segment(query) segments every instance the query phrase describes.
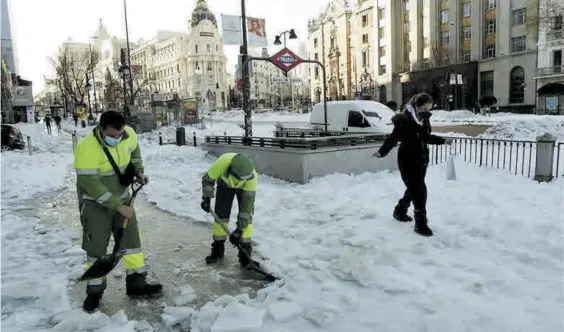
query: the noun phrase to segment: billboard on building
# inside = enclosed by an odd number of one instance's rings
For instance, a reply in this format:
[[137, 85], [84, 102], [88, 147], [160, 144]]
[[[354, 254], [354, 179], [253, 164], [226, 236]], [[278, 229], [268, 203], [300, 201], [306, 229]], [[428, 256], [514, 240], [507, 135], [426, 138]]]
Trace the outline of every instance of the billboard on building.
[[13, 106], [34, 106], [32, 87], [33, 86], [17, 86], [14, 91], [13, 98]]
[[[242, 45], [242, 31], [241, 16], [227, 15], [222, 14], [221, 18], [223, 39], [225, 45]], [[247, 17], [247, 33], [248, 45], [251, 47], [264, 47], [268, 46], [268, 41], [265, 26], [265, 19]]]

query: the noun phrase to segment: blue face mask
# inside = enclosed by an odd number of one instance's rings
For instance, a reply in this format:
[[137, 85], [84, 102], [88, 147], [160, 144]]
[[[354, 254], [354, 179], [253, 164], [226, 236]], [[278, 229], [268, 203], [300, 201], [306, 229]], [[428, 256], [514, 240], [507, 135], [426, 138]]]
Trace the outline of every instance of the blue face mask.
[[115, 146], [120, 143], [120, 142], [122, 139], [121, 135], [118, 139], [116, 139], [112, 137], [106, 136], [104, 139], [105, 143], [110, 146]]

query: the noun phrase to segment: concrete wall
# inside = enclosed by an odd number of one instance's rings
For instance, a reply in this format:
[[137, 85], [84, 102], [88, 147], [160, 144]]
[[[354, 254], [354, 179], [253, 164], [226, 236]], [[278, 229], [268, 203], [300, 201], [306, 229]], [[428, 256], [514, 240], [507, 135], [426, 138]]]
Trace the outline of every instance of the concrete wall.
[[397, 149], [393, 150], [386, 158], [380, 159], [371, 156], [379, 148], [381, 144], [327, 148], [316, 150], [308, 150], [286, 149], [263, 147], [252, 147], [239, 145], [217, 144], [204, 143], [202, 147], [213, 155], [218, 156], [227, 152], [243, 152], [249, 155], [254, 160], [257, 172], [284, 180], [303, 184], [308, 182], [311, 178], [323, 176], [334, 173], [357, 174], [365, 172], [374, 172], [384, 170], [397, 170]]

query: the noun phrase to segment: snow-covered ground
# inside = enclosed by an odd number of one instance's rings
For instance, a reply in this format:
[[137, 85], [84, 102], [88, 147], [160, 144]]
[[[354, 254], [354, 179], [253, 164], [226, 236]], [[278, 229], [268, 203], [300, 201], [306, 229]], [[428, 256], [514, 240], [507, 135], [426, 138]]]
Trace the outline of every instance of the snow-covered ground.
[[[444, 165], [430, 167], [428, 175], [430, 225], [437, 235], [422, 239], [411, 231], [412, 224], [398, 224], [391, 217], [391, 210], [404, 189], [398, 173], [383, 172], [358, 175], [337, 174], [315, 179], [305, 185], [292, 184], [261, 175], [255, 217], [255, 238], [258, 252], [268, 258], [264, 265], [285, 279], [259, 292], [257, 298], [224, 296], [198, 310], [188, 307], [168, 307], [162, 318], [169, 324], [190, 320], [192, 331], [375, 331], [556, 331], [564, 329], [562, 287], [564, 244], [564, 226], [559, 221], [563, 213], [564, 183], [561, 179], [544, 185], [501, 171], [476, 167], [456, 160], [457, 181], [446, 181]], [[101, 314], [90, 316], [82, 313], [68, 297], [69, 278], [83, 265], [84, 253], [73, 245], [77, 235], [58, 230], [45, 229], [38, 220], [22, 219], [18, 214], [18, 203], [36, 193], [60, 189], [73, 190], [69, 134], [51, 138], [40, 131], [38, 125], [22, 125], [22, 130], [34, 138], [38, 152], [32, 156], [10, 152], [2, 154], [2, 327], [8, 331], [42, 331], [59, 323], [57, 330], [135, 331], [147, 326], [143, 323], [128, 322], [121, 312], [111, 318]], [[201, 175], [214, 160], [198, 147], [158, 146], [158, 134], [141, 134], [142, 152], [151, 184], [144, 189], [147, 198], [160, 208], [201, 221], [212, 222], [200, 209]], [[199, 140], [206, 134], [239, 134], [243, 130], [233, 123], [215, 123], [206, 130], [193, 129]], [[174, 128], [162, 130], [168, 138], [173, 138]], [[257, 126], [258, 130], [271, 131], [271, 126]], [[80, 137], [92, 128], [78, 129]]]

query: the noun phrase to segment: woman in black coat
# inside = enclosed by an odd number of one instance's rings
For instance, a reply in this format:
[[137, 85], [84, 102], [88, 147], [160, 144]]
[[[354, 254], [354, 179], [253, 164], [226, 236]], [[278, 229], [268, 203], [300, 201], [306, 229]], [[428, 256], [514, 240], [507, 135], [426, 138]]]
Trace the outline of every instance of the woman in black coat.
[[433, 102], [429, 94], [421, 93], [412, 97], [403, 110], [392, 118], [394, 126], [393, 132], [388, 136], [378, 151], [373, 155], [380, 158], [386, 156], [400, 141], [401, 142], [398, 152], [398, 164], [401, 176], [406, 188], [404, 195], [399, 201], [394, 209], [393, 216], [397, 221], [408, 222], [413, 220], [407, 213], [409, 206], [413, 202], [414, 210], [415, 225], [414, 232], [424, 236], [432, 236], [434, 232], [428, 227], [426, 211], [427, 192], [425, 177], [429, 161], [429, 149], [427, 144], [450, 144], [450, 140], [446, 140], [439, 136], [431, 134], [430, 115]]

